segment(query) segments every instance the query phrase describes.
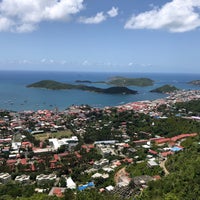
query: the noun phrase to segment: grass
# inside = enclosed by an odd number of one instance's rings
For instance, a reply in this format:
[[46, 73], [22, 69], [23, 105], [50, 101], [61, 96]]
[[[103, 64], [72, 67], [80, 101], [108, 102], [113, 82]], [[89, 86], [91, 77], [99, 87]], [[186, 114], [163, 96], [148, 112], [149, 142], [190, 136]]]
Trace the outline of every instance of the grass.
[[60, 131], [51, 133], [51, 132], [39, 134], [34, 135], [34, 137], [38, 140], [43, 141], [50, 138], [58, 138], [58, 139], [60, 138], [67, 137], [67, 138], [71, 136], [72, 134], [73, 133], [69, 130], [63, 130], [65, 131]]

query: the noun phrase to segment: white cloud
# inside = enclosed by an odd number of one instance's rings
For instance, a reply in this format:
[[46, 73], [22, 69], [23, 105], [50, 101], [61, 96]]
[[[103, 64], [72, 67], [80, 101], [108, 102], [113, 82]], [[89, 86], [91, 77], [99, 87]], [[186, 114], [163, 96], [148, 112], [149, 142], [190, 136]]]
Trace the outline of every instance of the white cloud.
[[193, 30], [199, 27], [200, 27], [200, 15], [199, 11], [200, 7], [200, 0], [174, 0], [172, 1], [167, 3], [160, 8], [156, 8], [156, 7], [149, 11], [138, 14], [140, 15], [134, 16], [134, 15], [127, 21], [125, 25], [125, 29], [164, 29], [170, 32], [184, 32]]
[[53, 0], [3, 0], [0, 3], [0, 31], [5, 31], [24, 32], [28, 32], [32, 31], [36, 29], [38, 24], [43, 21], [54, 21], [69, 20], [72, 15], [77, 13], [84, 8], [83, 3], [84, 0], [61, 0], [59, 1]]
[[112, 7], [111, 10], [110, 10], [106, 13], [111, 17], [116, 17], [118, 14], [118, 8]]
[[105, 16], [103, 12], [100, 12], [95, 15], [95, 16], [87, 18], [85, 17], [81, 17], [79, 20], [80, 23], [89, 24], [98, 24], [106, 20], [107, 17]]
[[13, 22], [7, 18], [3, 17], [0, 15], [0, 31], [7, 31], [5, 30], [9, 29], [9, 26], [10, 28], [13, 24]]
[[112, 18], [117, 16], [118, 14], [118, 8], [113, 7], [106, 13], [108, 14], [104, 14], [104, 12], [98, 12], [95, 16], [89, 17], [80, 17], [79, 20], [80, 23], [89, 24], [98, 24], [104, 21], [109, 17], [111, 17]]

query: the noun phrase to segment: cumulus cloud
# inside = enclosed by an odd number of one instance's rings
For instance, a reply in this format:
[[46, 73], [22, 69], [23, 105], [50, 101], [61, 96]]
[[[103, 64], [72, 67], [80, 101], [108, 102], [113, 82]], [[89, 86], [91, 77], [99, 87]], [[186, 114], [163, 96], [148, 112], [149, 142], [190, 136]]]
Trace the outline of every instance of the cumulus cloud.
[[80, 17], [79, 20], [80, 23], [89, 24], [98, 24], [104, 21], [109, 17], [111, 17], [112, 18], [117, 16], [118, 14], [118, 8], [113, 7], [106, 13], [108, 14], [104, 14], [104, 12], [98, 12], [95, 16], [89, 17]]
[[89, 24], [98, 24], [106, 20], [107, 17], [105, 16], [103, 12], [100, 12], [95, 15], [95, 16], [87, 18], [85, 17], [81, 17], [79, 20], [80, 23]]
[[112, 7], [111, 10], [110, 10], [106, 13], [111, 17], [116, 17], [118, 14], [118, 8]]
[[72, 15], [77, 13], [84, 8], [83, 3], [84, 0], [58, 0], [60, 1], [52, 0], [2, 0], [0, 3], [0, 31], [5, 31], [24, 32], [28, 32], [32, 31], [36, 29], [38, 24], [43, 21], [54, 21], [69, 20]]
[[184, 32], [193, 30], [199, 27], [200, 27], [200, 0], [174, 0], [172, 1], [167, 3], [160, 8], [156, 8], [156, 7], [149, 11], [141, 13], [137, 15], [133, 15], [126, 23], [124, 27], [126, 29], [162, 29], [166, 30], [170, 32]]

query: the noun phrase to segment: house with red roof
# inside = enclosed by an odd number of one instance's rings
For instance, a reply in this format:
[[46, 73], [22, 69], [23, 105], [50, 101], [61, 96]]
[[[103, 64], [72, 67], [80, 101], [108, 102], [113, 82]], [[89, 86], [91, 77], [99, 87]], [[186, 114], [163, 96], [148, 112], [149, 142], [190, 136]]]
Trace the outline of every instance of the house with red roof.
[[149, 149], [148, 151], [150, 154], [157, 155], [159, 153], [153, 150]]
[[49, 196], [54, 196], [54, 195], [58, 197], [63, 197], [64, 191], [65, 193], [66, 188], [58, 187], [53, 187], [49, 193]]

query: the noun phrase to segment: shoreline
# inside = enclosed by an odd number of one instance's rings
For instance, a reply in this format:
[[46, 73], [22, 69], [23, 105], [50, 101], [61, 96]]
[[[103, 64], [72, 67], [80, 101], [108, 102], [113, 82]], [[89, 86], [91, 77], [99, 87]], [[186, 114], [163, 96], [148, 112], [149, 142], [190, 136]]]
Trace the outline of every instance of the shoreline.
[[[101, 109], [116, 108], [120, 110], [134, 110], [137, 112], [142, 112], [146, 114], [155, 109], [159, 106], [162, 105], [170, 105], [174, 104], [178, 102], [187, 102], [192, 100], [196, 100], [200, 99], [200, 90], [178, 90], [180, 91], [173, 92], [169, 94], [168, 95], [168, 96], [164, 98], [160, 98], [153, 100], [145, 100], [130, 102], [114, 106], [106, 106], [102, 107], [92, 106], [88, 105], [92, 108]], [[19, 113], [33, 112], [37, 112], [43, 110], [52, 111], [52, 112], [56, 110], [56, 112], [61, 112], [61, 113], [73, 107], [79, 108], [80, 107], [85, 106], [88, 104], [84, 104], [78, 105], [73, 104], [70, 106], [66, 107], [66, 109], [62, 110], [60, 110], [56, 107], [55, 107], [51, 109], [43, 109], [33, 110], [29, 109], [20, 111], [9, 110], [1, 108], [0, 107], [0, 111], [5, 111]]]

